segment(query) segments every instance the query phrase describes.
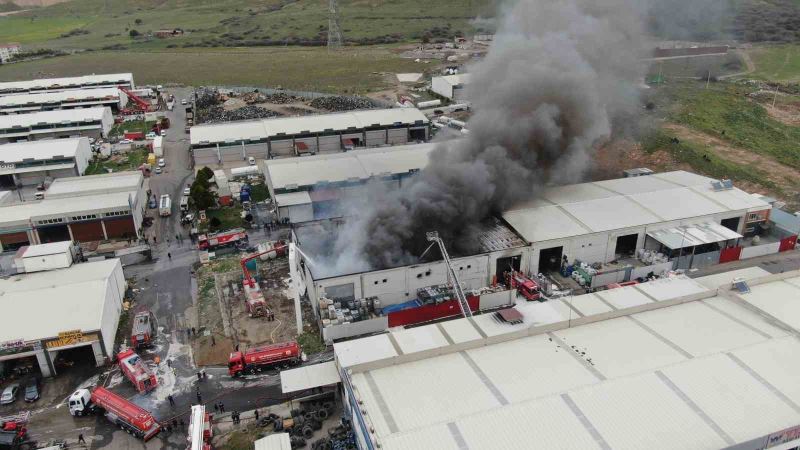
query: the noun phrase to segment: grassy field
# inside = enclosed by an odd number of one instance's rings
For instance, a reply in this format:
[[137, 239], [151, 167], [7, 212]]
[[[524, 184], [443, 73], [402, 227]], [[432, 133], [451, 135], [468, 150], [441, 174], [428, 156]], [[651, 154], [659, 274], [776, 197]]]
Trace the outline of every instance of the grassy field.
[[220, 225], [215, 227], [209, 226], [211, 231], [224, 230], [235, 228], [242, 227], [244, 223], [240, 215], [242, 209], [237, 207], [224, 207], [220, 208], [205, 210], [209, 225], [212, 218], [216, 218], [220, 220]]
[[794, 44], [788, 44], [786, 45], [772, 46], [757, 48], [750, 51], [751, 58], [756, 66], [756, 71], [749, 76], [774, 81], [795, 82], [800, 81], [800, 45]]
[[103, 174], [108, 172], [108, 168], [115, 172], [130, 170], [136, 170], [139, 166], [145, 162], [148, 153], [148, 149], [137, 149], [129, 152], [123, 155], [113, 156], [106, 160], [96, 160], [91, 162], [85, 171], [85, 175]]
[[154, 121], [145, 122], [145, 121], [138, 120], [136, 121], [130, 121], [117, 124], [114, 125], [109, 133], [110, 136], [120, 136], [126, 131], [132, 131], [130, 132], [140, 131], [146, 134], [151, 131], [152, 127], [155, 123]]
[[738, 55], [732, 52], [723, 56], [707, 56], [688, 58], [658, 61], [651, 64], [648, 69], [648, 77], [652, 77], [660, 74], [664, 77], [706, 77], [710, 70], [712, 77], [741, 72], [744, 66]]
[[384, 88], [387, 84], [382, 72], [401, 72], [422, 70], [419, 64], [391, 53], [391, 47], [372, 46], [368, 47], [346, 48], [333, 52], [317, 47], [246, 48], [217, 50], [209, 49], [146, 51], [93, 52], [0, 66], [0, 81], [7, 81], [58, 76], [72, 76], [93, 73], [133, 72], [137, 84], [178, 83], [196, 86], [210, 84], [267, 86], [328, 92], [346, 92], [361, 93]]
[[[117, 44], [136, 47], [157, 47], [194, 45], [233, 46], [248, 42], [252, 45], [274, 45], [288, 40], [323, 41], [327, 38], [328, 1], [318, 0], [218, 0], [79, 0], [0, 18], [0, 41], [9, 40], [55, 48], [97, 48]], [[475, 31], [470, 18], [493, 13], [495, 0], [449, 0], [445, 2], [426, 2], [419, 0], [340, 0], [340, 24], [345, 40], [359, 43], [413, 40], [427, 34], [432, 37], [450, 38], [455, 34]], [[133, 29], [146, 36], [156, 30], [180, 28], [188, 32], [184, 36], [170, 39], [130, 39], [129, 32]], [[60, 37], [78, 28], [86, 33]]]

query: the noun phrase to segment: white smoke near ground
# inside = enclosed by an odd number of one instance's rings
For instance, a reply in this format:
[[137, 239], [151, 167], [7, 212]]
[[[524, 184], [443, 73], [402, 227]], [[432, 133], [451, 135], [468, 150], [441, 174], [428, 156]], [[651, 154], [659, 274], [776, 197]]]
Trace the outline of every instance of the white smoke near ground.
[[337, 241], [325, 253], [331, 256], [310, 262], [317, 274], [340, 273], [387, 267], [415, 262], [426, 245], [425, 232], [437, 230], [455, 254], [475, 251], [481, 221], [520, 202], [535, 198], [543, 185], [578, 182], [590, 166], [593, 147], [610, 135], [612, 118], [636, 104], [635, 86], [644, 71], [639, 59], [644, 43], [641, 27], [642, 21], [633, 0], [518, 0], [502, 11], [493, 44], [483, 60], [468, 69], [471, 74], [468, 94], [474, 113], [468, 124], [470, 132], [466, 138], [441, 142], [431, 154], [428, 166], [400, 190], [385, 190], [373, 185], [368, 199], [358, 202], [347, 221], [337, 232]]

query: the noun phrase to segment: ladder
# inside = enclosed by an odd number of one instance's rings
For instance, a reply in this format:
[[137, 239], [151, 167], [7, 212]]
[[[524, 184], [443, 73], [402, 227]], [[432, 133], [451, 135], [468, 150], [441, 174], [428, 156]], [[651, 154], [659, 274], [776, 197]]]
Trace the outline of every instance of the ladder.
[[447, 268], [448, 277], [448, 281], [452, 286], [461, 310], [461, 311], [465, 318], [472, 317], [472, 313], [460, 282], [456, 273], [451, 263], [449, 255], [445, 247], [443, 240], [439, 237], [438, 232], [434, 231], [425, 233], [427, 240], [438, 245]]
[[29, 421], [31, 412], [25, 411], [20, 413], [8, 416], [0, 417], [0, 424], [11, 423], [15, 423], [19, 425], [24, 425]]

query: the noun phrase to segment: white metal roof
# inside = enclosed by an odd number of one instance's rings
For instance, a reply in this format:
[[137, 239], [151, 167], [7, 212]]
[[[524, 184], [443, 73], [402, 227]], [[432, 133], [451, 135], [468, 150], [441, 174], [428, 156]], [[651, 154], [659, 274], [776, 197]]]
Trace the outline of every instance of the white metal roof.
[[446, 75], [437, 77], [433, 77], [439, 79], [440, 79], [453, 86], [455, 86], [469, 83], [470, 75], [469, 73], [464, 73], [462, 74]]
[[78, 152], [81, 145], [88, 147], [88, 138], [84, 137], [80, 138], [74, 138], [45, 140], [0, 144], [0, 161], [8, 163], [20, 163], [27, 159], [39, 161], [46, 161], [57, 157], [74, 158]]
[[290, 435], [284, 432], [279, 433], [274, 433], [269, 435], [254, 442], [254, 450], [292, 450]]
[[578, 235], [657, 224], [672, 221], [707, 216], [717, 213], [738, 212], [771, 209], [770, 204], [736, 188], [724, 191], [712, 191], [709, 178], [683, 171], [676, 171], [646, 176], [626, 178], [547, 188], [539, 200], [524, 202], [509, 209], [503, 216], [528, 242], [537, 242], [566, 238]]
[[52, 124], [101, 121], [107, 107], [93, 107], [91, 108], [81, 108], [66, 110], [40, 111], [31, 113], [21, 114], [0, 115], [0, 130], [9, 130], [16, 127], [27, 128], [33, 125], [42, 124]]
[[0, 207], [0, 226], [10, 223], [25, 222], [39, 218], [69, 214], [92, 213], [99, 211], [130, 209], [131, 205], [138, 193], [133, 192], [121, 192], [99, 195], [92, 195], [53, 199], [47, 199], [40, 201], [32, 201]]
[[144, 178], [141, 172], [137, 171], [123, 171], [105, 174], [76, 177], [59, 178], [55, 179], [45, 193], [46, 199], [59, 198], [88, 195], [90, 194], [120, 192], [128, 192], [138, 190], [144, 182]]
[[418, 121], [423, 124], [428, 124], [429, 120], [418, 110], [414, 108], [393, 108], [358, 111], [353, 111], [327, 114], [277, 118], [203, 125], [198, 125], [191, 128], [190, 139], [192, 145], [214, 143], [237, 142], [244, 140], [257, 140], [270, 138], [279, 139], [281, 134], [289, 136], [299, 134], [310, 134], [331, 131], [341, 132], [349, 129], [360, 130], [375, 125], [384, 127], [399, 124], [413, 125]]
[[[526, 337], [515, 337], [505, 341], [492, 338], [464, 349], [441, 347], [436, 356], [400, 360], [386, 351], [386, 362], [376, 361], [351, 375], [354, 391], [382, 449], [449, 448], [502, 448], [713, 449], [735, 445], [800, 423], [800, 359], [800, 341], [774, 325], [769, 316], [757, 313], [682, 276], [631, 287], [646, 292], [650, 302], [681, 297], [689, 300], [674, 305]], [[756, 285], [744, 298], [764, 297], [760, 306], [772, 300], [800, 303], [800, 276]], [[465, 319], [425, 327], [414, 336], [425, 336], [424, 342], [438, 342], [446, 324], [469, 322]], [[572, 306], [587, 305], [599, 298], [582, 295], [573, 299]], [[800, 317], [796, 312], [783, 309], [779, 317]], [[349, 341], [350, 349], [372, 345]], [[407, 332], [391, 331], [401, 350], [397, 337]], [[412, 345], [417, 352], [429, 346]], [[697, 293], [706, 298], [692, 300]], [[342, 360], [336, 343], [337, 360]]]
[[0, 280], [0, 307], [8, 317], [12, 317], [16, 320], [7, 320], [0, 329], [0, 342], [21, 339], [29, 341], [58, 336], [59, 332], [76, 329], [87, 330], [97, 330], [101, 328], [108, 286], [114, 271], [121, 267], [118, 258], [103, 261], [77, 264], [65, 269], [19, 275]]
[[655, 239], [659, 242], [671, 249], [677, 249], [730, 240], [741, 238], [743, 236], [715, 222], [705, 222], [705, 223], [648, 231], [647, 234]]
[[31, 105], [89, 100], [104, 99], [119, 101], [120, 91], [116, 88], [99, 88], [95, 89], [83, 89], [53, 92], [46, 92], [0, 96], [0, 108]]
[[281, 371], [280, 375], [282, 392], [285, 394], [317, 387], [331, 385], [340, 382], [339, 374], [336, 368], [335, 362], [330, 361], [322, 363], [309, 365], [293, 369]]
[[273, 189], [282, 189], [292, 186], [310, 186], [325, 182], [339, 182], [351, 180], [365, 180], [373, 176], [383, 174], [400, 174], [423, 168], [427, 165], [430, 152], [436, 147], [434, 143], [423, 143], [382, 148], [356, 150], [343, 153], [323, 154], [311, 156], [268, 160], [264, 162], [265, 176], [270, 179]]
[[275, 200], [276, 204], [280, 207], [297, 206], [295, 205], [311, 204], [312, 202], [308, 191], [302, 191], [298, 192], [294, 192], [281, 194], [275, 194]]
[[778, 318], [796, 330], [800, 330], [800, 277], [783, 281], [759, 285], [755, 286], [751, 286], [751, 292], [746, 294], [741, 294], [741, 297], [748, 303], [759, 308], [769, 314]]
[[117, 74], [111, 74], [89, 75], [73, 77], [53, 78], [38, 79], [26, 81], [4, 82], [0, 82], [0, 91], [13, 90], [44, 89], [49, 89], [88, 86], [95, 84], [111, 84], [116, 83], [133, 85], [133, 77], [131, 73], [119, 73]]
[[55, 242], [28, 246], [22, 255], [24, 258], [50, 255], [57, 254], [61, 254], [69, 251], [73, 244], [69, 241], [62, 241], [60, 242]]

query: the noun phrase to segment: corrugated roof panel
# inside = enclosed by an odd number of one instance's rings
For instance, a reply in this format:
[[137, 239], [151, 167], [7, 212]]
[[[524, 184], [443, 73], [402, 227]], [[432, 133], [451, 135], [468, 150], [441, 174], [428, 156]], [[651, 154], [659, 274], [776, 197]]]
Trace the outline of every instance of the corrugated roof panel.
[[746, 294], [738, 294], [747, 302], [761, 309], [792, 327], [796, 330], [800, 330], [800, 286], [784, 281], [751, 286], [751, 292]]
[[760, 344], [735, 350], [731, 352], [738, 358], [755, 371], [764, 379], [797, 404], [800, 404], [800, 361], [800, 342], [795, 338], [790, 336]]
[[600, 446], [561, 397], [555, 396], [532, 402], [528, 402], [461, 419], [456, 422], [469, 449], [528, 449], [532, 448], [543, 449], [600, 449]]
[[386, 334], [382, 334], [354, 340], [339, 342], [334, 344], [334, 353], [339, 362], [342, 367], [348, 367], [354, 365], [386, 358], [397, 356], [397, 352]]
[[612, 308], [602, 301], [594, 294], [586, 294], [582, 295], [578, 295], [574, 296], [570, 299], [568, 298], [563, 301], [569, 303], [579, 311], [586, 316], [604, 313], [612, 311]]
[[614, 179], [595, 182], [594, 184], [613, 191], [623, 195], [627, 195], [661, 190], [675, 188], [675, 185], [659, 178], [652, 176], [641, 176], [635, 177]]
[[73, 77], [51, 78], [22, 81], [0, 82], [0, 91], [7, 90], [20, 89], [51, 88], [61, 86], [78, 86], [88, 84], [125, 82], [133, 84], [133, 77], [131, 73], [119, 73], [117, 74], [109, 74], [89, 75]]
[[574, 345], [579, 351], [587, 353], [582, 357], [591, 360], [594, 367], [607, 377], [617, 377], [645, 371], [686, 360], [683, 355], [627, 317], [622, 317], [572, 328], [555, 332], [567, 345]]
[[655, 374], [649, 374], [610, 381], [590, 388], [573, 391], [570, 395], [581, 410], [604, 438], [611, 448], [617, 450], [666, 449], [716, 449], [728, 446], [726, 442], [668, 387]]
[[0, 129], [4, 129], [9, 130], [16, 127], [27, 128], [33, 125], [44, 124], [61, 124], [65, 122], [71, 123], [89, 121], [100, 121], [108, 107], [94, 107], [90, 108], [80, 108], [65, 110], [39, 111], [31, 113], [21, 114], [0, 115]]
[[18, 106], [24, 106], [30, 104], [39, 104], [96, 99], [100, 99], [109, 98], [115, 101], [119, 101], [120, 91], [116, 88], [90, 88], [65, 91], [10, 95], [4, 96], [0, 96], [0, 108]]
[[692, 189], [704, 196], [722, 204], [730, 210], [737, 210], [741, 209], [750, 210], [758, 210], [771, 209], [771, 205], [765, 201], [754, 196], [737, 188], [718, 191], [714, 191], [710, 184], [697, 186]]
[[[745, 325], [741, 324], [709, 307], [701, 302], [693, 302], [671, 307], [635, 314], [636, 318], [676, 345], [694, 356], [701, 356], [720, 352], [761, 342], [769, 338]], [[708, 332], [714, 330], [712, 334]]]
[[710, 289], [717, 289], [717, 288], [725, 285], [730, 286], [734, 278], [742, 278], [748, 280], [768, 275], [771, 273], [760, 267], [756, 266], [757, 267], [749, 267], [706, 276], [693, 279], [698, 283]]
[[400, 347], [402, 352], [406, 354], [447, 346], [448, 342], [436, 326], [437, 325], [426, 325], [428, 326], [415, 327], [407, 329], [401, 329], [391, 332], [394, 338]]
[[403, 433], [399, 433], [380, 439], [381, 448], [387, 450], [435, 449], [448, 450], [462, 450], [457, 443], [449, 429], [447, 424], [439, 424]]
[[649, 298], [640, 291], [634, 286], [627, 286], [601, 291], [595, 294], [596, 296], [604, 300], [610, 305], [618, 309], [622, 309], [641, 305], [653, 302], [653, 300]]
[[[397, 425], [399, 432], [439, 422], [445, 417], [457, 417], [500, 406], [499, 402], [460, 352], [420, 361], [411, 362], [384, 369], [378, 369], [369, 372], [381, 390], [380, 394], [383, 398]], [[378, 407], [371, 404], [370, 409]]]
[[481, 336], [475, 327], [466, 319], [458, 319], [442, 322], [439, 324], [445, 331], [452, 341], [456, 344], [474, 340], [481, 339]]
[[722, 297], [711, 297], [702, 301], [741, 323], [745, 324], [752, 329], [757, 330], [774, 338], [785, 336], [789, 334], [787, 331], [768, 322], [764, 317], [755, 314], [751, 311], [743, 306], [737, 303]]
[[661, 173], [657, 173], [649, 176], [655, 177], [681, 186], [689, 186], [708, 185], [714, 179], [697, 174], [680, 170], [682, 171], [676, 171]]
[[505, 212], [502, 217], [529, 242], [539, 242], [586, 234], [590, 231], [573, 218], [567, 214], [557, 206], [547, 206], [533, 209], [521, 209]]
[[692, 279], [685, 276], [676, 276], [672, 277], [662, 278], [645, 283], [638, 284], [633, 287], [643, 292], [657, 301], [661, 301], [703, 292], [709, 290]]
[[647, 208], [665, 221], [677, 220], [694, 217], [705, 216], [717, 213], [729, 211], [729, 209], [688, 188], [677, 188], [675, 189], [649, 192], [631, 195], [630, 198]]
[[665, 368], [661, 371], [706, 414], [736, 441], [743, 441], [761, 436], [800, 423], [800, 414], [784, 403], [765, 386], [726, 355], [714, 355]]
[[661, 221], [658, 217], [626, 197], [616, 196], [577, 203], [567, 204], [561, 207], [593, 231], [598, 232], [643, 225]]
[[569, 349], [560, 348], [558, 343], [546, 335], [538, 335], [471, 350], [467, 352], [481, 369], [511, 403], [516, 403], [568, 390], [579, 386], [596, 383], [598, 379], [580, 363], [579, 363]]
[[548, 188], [542, 193], [542, 197], [555, 204], [564, 204], [581, 202], [598, 199], [613, 197], [618, 195], [593, 183], [582, 183], [580, 184], [566, 185]]
[[67, 158], [74, 158], [80, 149], [82, 143], [88, 153], [89, 145], [88, 138], [76, 138], [45, 140], [11, 143], [4, 143], [0, 149], [0, 161], [8, 163], [16, 163], [21, 162], [26, 159], [32, 159], [38, 161], [47, 161], [52, 159], [57, 156]]

